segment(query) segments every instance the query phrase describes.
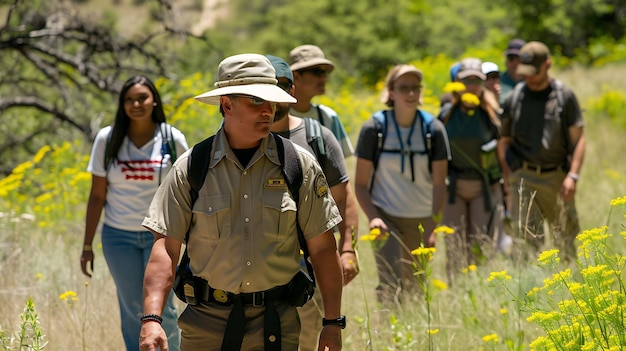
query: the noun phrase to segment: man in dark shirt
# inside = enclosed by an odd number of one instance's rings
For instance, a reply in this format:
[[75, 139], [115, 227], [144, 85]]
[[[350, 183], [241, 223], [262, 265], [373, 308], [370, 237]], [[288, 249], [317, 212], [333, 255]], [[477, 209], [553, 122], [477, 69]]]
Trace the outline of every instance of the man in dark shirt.
[[518, 233], [530, 243], [537, 247], [544, 242], [543, 221], [548, 220], [555, 245], [566, 255], [575, 256], [574, 240], [580, 229], [574, 199], [577, 183], [585, 152], [585, 143], [582, 114], [574, 93], [557, 80], [551, 78], [548, 73], [551, 65], [550, 52], [546, 45], [540, 42], [529, 42], [520, 49], [520, 62], [516, 72], [524, 77], [524, 83], [516, 87], [506, 100], [502, 117], [501, 138], [498, 145], [498, 156], [501, 160], [501, 164], [506, 164], [503, 170], [504, 180], [509, 185], [508, 196], [513, 223], [518, 224], [518, 219], [523, 218]]

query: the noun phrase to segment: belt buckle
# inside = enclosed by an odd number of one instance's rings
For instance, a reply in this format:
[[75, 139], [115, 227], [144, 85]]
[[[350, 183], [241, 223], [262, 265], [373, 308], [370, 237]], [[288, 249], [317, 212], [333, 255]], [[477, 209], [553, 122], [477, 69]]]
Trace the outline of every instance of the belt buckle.
[[[263, 307], [265, 303], [265, 293], [264, 291], [262, 292], [256, 292], [252, 294], [252, 306], [255, 307]], [[257, 302], [257, 295], [260, 296], [260, 302]]]
[[228, 292], [218, 289], [214, 289], [213, 293], [212, 294], [215, 301], [219, 304], [225, 305], [229, 305], [231, 298], [230, 294]]

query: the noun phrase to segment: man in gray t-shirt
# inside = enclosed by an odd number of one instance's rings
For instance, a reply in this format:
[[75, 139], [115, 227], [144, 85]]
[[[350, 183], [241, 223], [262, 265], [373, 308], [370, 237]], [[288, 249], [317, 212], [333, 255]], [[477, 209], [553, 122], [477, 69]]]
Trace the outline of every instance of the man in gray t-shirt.
[[[341, 145], [331, 130], [321, 124], [315, 119], [295, 117], [290, 113], [291, 103], [277, 103], [271, 131], [291, 140], [295, 144], [300, 146], [315, 155], [325, 175], [332, 195], [336, 202], [343, 220], [337, 227], [339, 234], [338, 247], [342, 269], [344, 286], [354, 279], [358, 272], [358, 264], [353, 245], [353, 241], [358, 230], [358, 216], [356, 199], [349, 190], [350, 186], [349, 177]], [[314, 298], [298, 309], [302, 325], [299, 349], [301, 351], [318, 350], [318, 337], [322, 326], [320, 322], [322, 303], [321, 295], [316, 291]], [[274, 67], [279, 86], [291, 95], [295, 95], [295, 90], [293, 74], [288, 64], [281, 58], [270, 55], [266, 55]], [[314, 127], [308, 126], [318, 126], [322, 140], [323, 153], [319, 147], [312, 148], [318, 140], [309, 143], [308, 135], [313, 134]]]

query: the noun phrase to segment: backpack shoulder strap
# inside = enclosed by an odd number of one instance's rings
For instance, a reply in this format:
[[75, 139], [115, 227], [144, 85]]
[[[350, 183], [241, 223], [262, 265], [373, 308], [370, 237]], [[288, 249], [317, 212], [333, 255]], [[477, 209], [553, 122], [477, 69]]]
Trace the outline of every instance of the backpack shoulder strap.
[[[192, 209], [198, 197], [198, 194], [204, 183], [208, 171], [212, 144], [215, 136], [212, 136], [193, 146], [188, 159], [188, 179], [190, 186], [191, 207]], [[186, 245], [179, 266], [182, 267], [186, 267], [190, 261], [187, 250], [187, 246]], [[184, 238], [185, 246], [188, 242], [191, 226], [191, 220]]]
[[[303, 173], [299, 157], [293, 143], [277, 134], [272, 133], [276, 142], [278, 154], [282, 169], [282, 172], [288, 187], [295, 201], [297, 206], [299, 202], [299, 191], [303, 181]], [[312, 279], [315, 285], [315, 280], [313, 268], [308, 259], [309, 255], [307, 244], [302, 230], [297, 219], [296, 220], [296, 225], [299, 243], [304, 255], [305, 262], [307, 267], [308, 274]]]
[[376, 112], [373, 116], [377, 138], [376, 151], [373, 162], [374, 166], [374, 170], [376, 170], [382, 149], [386, 138], [387, 130], [387, 110], [382, 110]]
[[319, 123], [323, 126], [325, 125], [324, 122], [323, 114], [321, 108], [319, 104], [314, 104], [314, 105], [316, 109]]
[[454, 112], [455, 108], [459, 106], [458, 105], [451, 102], [443, 105], [442, 107], [438, 118], [441, 120], [444, 125], [446, 125]]
[[560, 119], [560, 123], [562, 128], [562, 132], [564, 136], [566, 144], [566, 149], [569, 154], [573, 152], [571, 140], [568, 127], [566, 123], [564, 123], [563, 114], [565, 104], [564, 87], [563, 82], [557, 79], [553, 79], [551, 82], [551, 86], [556, 96], [557, 102], [557, 113]]
[[322, 134], [321, 126], [320, 122], [314, 119], [304, 117], [304, 121], [306, 133], [307, 143], [313, 150], [318, 161], [321, 157], [326, 155], [324, 142]]
[[375, 176], [384, 143], [386, 138], [387, 128], [387, 110], [381, 110], [374, 113], [373, 118], [374, 122], [375, 130], [377, 137], [376, 147], [373, 160], [373, 170], [370, 182], [369, 190], [371, 194], [374, 183]]
[[516, 123], [519, 119], [521, 112], [521, 101], [523, 98], [523, 90], [526, 86], [525, 82], [521, 82], [516, 84], [514, 88], [512, 93], [511, 98], [509, 109], [509, 113], [512, 117], [511, 132], [511, 137], [513, 137]]
[[176, 145], [173, 136], [172, 130], [172, 126], [171, 125], [167, 123], [163, 123], [163, 124], [165, 128], [165, 132], [163, 135], [165, 136], [166, 140], [165, 144], [166, 144], [167, 149], [166, 153], [170, 155], [170, 161], [172, 164], [176, 161], [177, 157]]
[[[190, 184], [191, 208], [193, 206], [198, 197], [199, 191], [203, 185], [208, 171], [213, 141], [215, 136], [212, 136], [193, 146], [188, 159], [188, 180]], [[188, 240], [189, 230], [188, 230], [185, 237], [185, 244]]]
[[428, 163], [429, 171], [432, 172], [432, 161], [433, 155], [432, 148], [433, 130], [433, 126], [434, 116], [428, 112], [422, 110], [418, 110], [421, 118], [423, 137], [426, 152], [428, 159]]

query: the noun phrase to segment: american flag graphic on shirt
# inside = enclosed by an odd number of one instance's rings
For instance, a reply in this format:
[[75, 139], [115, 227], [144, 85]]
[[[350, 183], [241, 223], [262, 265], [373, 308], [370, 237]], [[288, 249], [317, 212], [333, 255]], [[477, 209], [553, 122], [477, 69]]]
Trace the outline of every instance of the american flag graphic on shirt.
[[137, 181], [150, 181], [154, 180], [154, 176], [155, 172], [157, 172], [156, 168], [160, 166], [161, 160], [131, 160], [127, 161], [117, 161], [117, 166], [121, 168], [121, 172], [125, 177], [126, 180]]

